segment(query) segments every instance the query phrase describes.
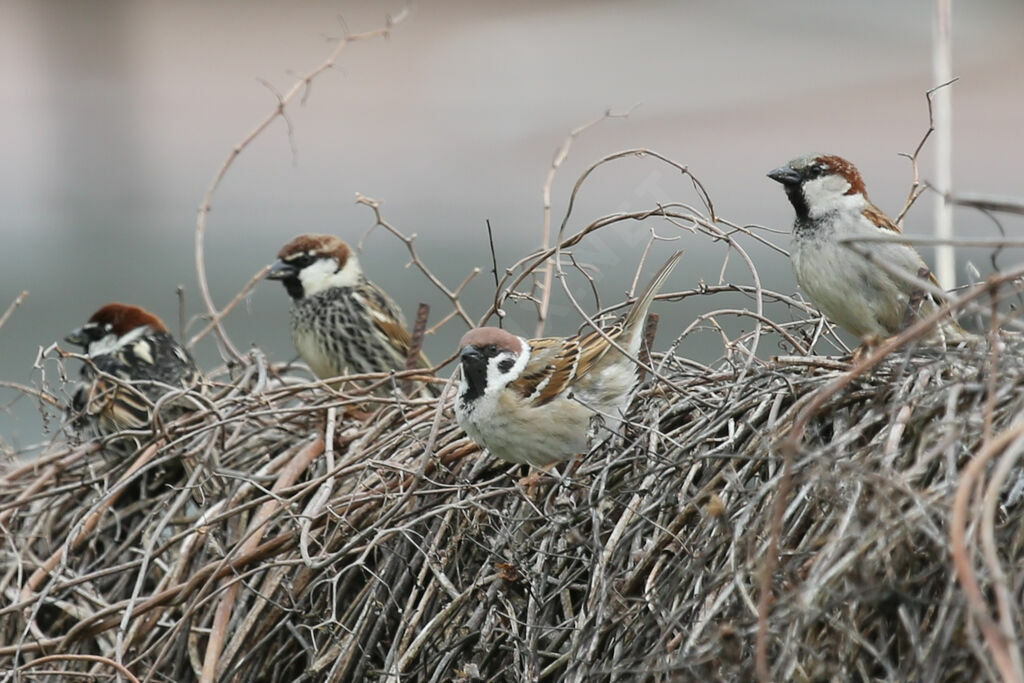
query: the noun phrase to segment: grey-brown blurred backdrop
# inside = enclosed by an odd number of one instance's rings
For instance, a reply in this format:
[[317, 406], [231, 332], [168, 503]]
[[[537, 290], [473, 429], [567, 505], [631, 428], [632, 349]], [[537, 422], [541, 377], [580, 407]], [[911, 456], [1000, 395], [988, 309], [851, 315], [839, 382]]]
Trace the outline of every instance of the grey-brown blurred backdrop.
[[[932, 2], [677, 1], [500, 3], [448, 0], [418, 3], [389, 40], [349, 45], [336, 68], [316, 81], [305, 105], [291, 110], [295, 153], [280, 120], [239, 157], [215, 199], [207, 245], [211, 290], [221, 306], [296, 232], [329, 231], [355, 241], [372, 222], [370, 211], [353, 203], [356, 191], [383, 200], [385, 217], [405, 231], [418, 233], [420, 252], [450, 283], [489, 259], [483, 221], [491, 219], [503, 265], [537, 246], [541, 221], [541, 187], [553, 153], [569, 130], [606, 110], [640, 105], [627, 120], [609, 120], [579, 139], [554, 188], [556, 220], [579, 172], [602, 155], [630, 147], [649, 147], [690, 166], [707, 186], [721, 215], [738, 222], [788, 228], [792, 210], [765, 172], [801, 152], [828, 151], [848, 156], [862, 168], [874, 201], [893, 213], [903, 205], [911, 169], [896, 153], [913, 150], [927, 124], [924, 93], [931, 85]], [[141, 2], [137, 0], [4, 0], [0, 25], [0, 307], [28, 288], [30, 297], [0, 332], [0, 379], [29, 384], [40, 381], [30, 368], [39, 348], [57, 340], [104, 302], [123, 299], [155, 310], [178, 332], [176, 285], [185, 285], [187, 314], [201, 313], [192, 258], [196, 206], [225, 155], [276, 103], [262, 79], [281, 91], [326, 56], [345, 25], [353, 33], [375, 28], [403, 5], [385, 2]], [[954, 13], [954, 149], [956, 189], [1024, 195], [1022, 125], [1024, 119], [1024, 2], [956, 2]], [[598, 174], [584, 193], [575, 226], [609, 211], [649, 208], [659, 201], [696, 201], [690, 188], [664, 167], [632, 159]], [[291, 358], [286, 295], [277, 283], [264, 283], [226, 322], [238, 345], [259, 344], [273, 361]], [[367, 244], [363, 265], [411, 313], [423, 297], [440, 308], [394, 239], [378, 231]], [[603, 269], [599, 284], [607, 300], [620, 296], [641, 250], [625, 226], [579, 254]], [[33, 404], [1, 388], [0, 439], [22, 445], [40, 441], [44, 422]], [[669, 287], [716, 279], [720, 252], [685, 238], [686, 262]], [[783, 256], [755, 249], [766, 286], [790, 292], [796, 287]], [[976, 212], [956, 211], [959, 233], [996, 236], [994, 225]], [[452, 326], [426, 343], [433, 358], [446, 356], [463, 328]], [[663, 328], [676, 333], [703, 303], [695, 300], [663, 317]], [[489, 274], [466, 295], [471, 312], [480, 313], [492, 294]], [[932, 202], [926, 199], [912, 213], [908, 232], [930, 231]], [[562, 316], [548, 327], [553, 334], [576, 329], [577, 316]], [[960, 281], [966, 258], [989, 270], [984, 251], [959, 254]], [[212, 342], [197, 349], [203, 365], [218, 360]]]

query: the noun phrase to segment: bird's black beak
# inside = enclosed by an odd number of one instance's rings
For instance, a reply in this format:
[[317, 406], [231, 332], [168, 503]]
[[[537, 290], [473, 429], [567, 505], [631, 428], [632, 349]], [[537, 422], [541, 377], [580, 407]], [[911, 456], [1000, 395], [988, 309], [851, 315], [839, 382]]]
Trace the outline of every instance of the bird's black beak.
[[269, 271], [265, 277], [268, 279], [281, 280], [297, 276], [298, 270], [294, 265], [279, 259], [273, 263]]
[[770, 178], [784, 185], [798, 185], [801, 181], [801, 176], [797, 171], [788, 166], [782, 166], [771, 171], [766, 175]]
[[463, 363], [472, 365], [479, 364], [486, 364], [486, 359], [484, 355], [480, 350], [473, 346], [466, 346], [460, 351], [460, 356]]
[[70, 344], [79, 346], [84, 348], [88, 348], [89, 341], [84, 329], [80, 327], [75, 329], [64, 337], [64, 341]]

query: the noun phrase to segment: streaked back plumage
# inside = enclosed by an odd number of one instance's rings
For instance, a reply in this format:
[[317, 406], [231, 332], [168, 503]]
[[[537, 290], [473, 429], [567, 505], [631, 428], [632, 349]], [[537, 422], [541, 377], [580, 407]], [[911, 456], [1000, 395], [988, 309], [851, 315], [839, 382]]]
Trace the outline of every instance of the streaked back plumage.
[[[292, 300], [291, 313], [291, 331], [295, 347], [317, 377], [324, 379], [337, 377], [347, 373], [364, 374], [405, 370], [412, 342], [402, 311], [386, 292], [365, 277], [356, 255], [345, 242], [331, 235], [305, 234], [293, 238], [278, 253], [279, 261], [267, 277], [282, 280]], [[425, 368], [431, 365], [423, 352], [418, 355], [419, 367]]]

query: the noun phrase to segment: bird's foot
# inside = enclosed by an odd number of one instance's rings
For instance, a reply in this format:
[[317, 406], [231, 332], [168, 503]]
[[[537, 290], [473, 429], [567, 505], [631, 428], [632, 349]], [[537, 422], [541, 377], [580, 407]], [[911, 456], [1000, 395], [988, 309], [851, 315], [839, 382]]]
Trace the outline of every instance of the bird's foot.
[[532, 494], [543, 482], [546, 477], [551, 476], [552, 471], [556, 463], [551, 463], [540, 468], [531, 470], [530, 474], [518, 480], [517, 485], [526, 490], [527, 494]]
[[861, 344], [852, 353], [851, 361], [855, 363], [866, 357], [875, 349], [882, 344], [884, 338], [878, 335], [873, 334], [864, 337]]

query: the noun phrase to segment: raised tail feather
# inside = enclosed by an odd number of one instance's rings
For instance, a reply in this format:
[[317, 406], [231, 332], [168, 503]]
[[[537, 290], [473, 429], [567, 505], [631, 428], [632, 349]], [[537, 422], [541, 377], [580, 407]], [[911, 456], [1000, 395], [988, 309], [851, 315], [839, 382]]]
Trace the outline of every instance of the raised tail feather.
[[674, 253], [653, 277], [643, 292], [638, 298], [627, 316], [623, 324], [624, 335], [628, 343], [623, 347], [632, 349], [635, 344], [638, 349], [639, 336], [643, 331], [644, 325], [649, 307], [682, 256], [683, 250]]

